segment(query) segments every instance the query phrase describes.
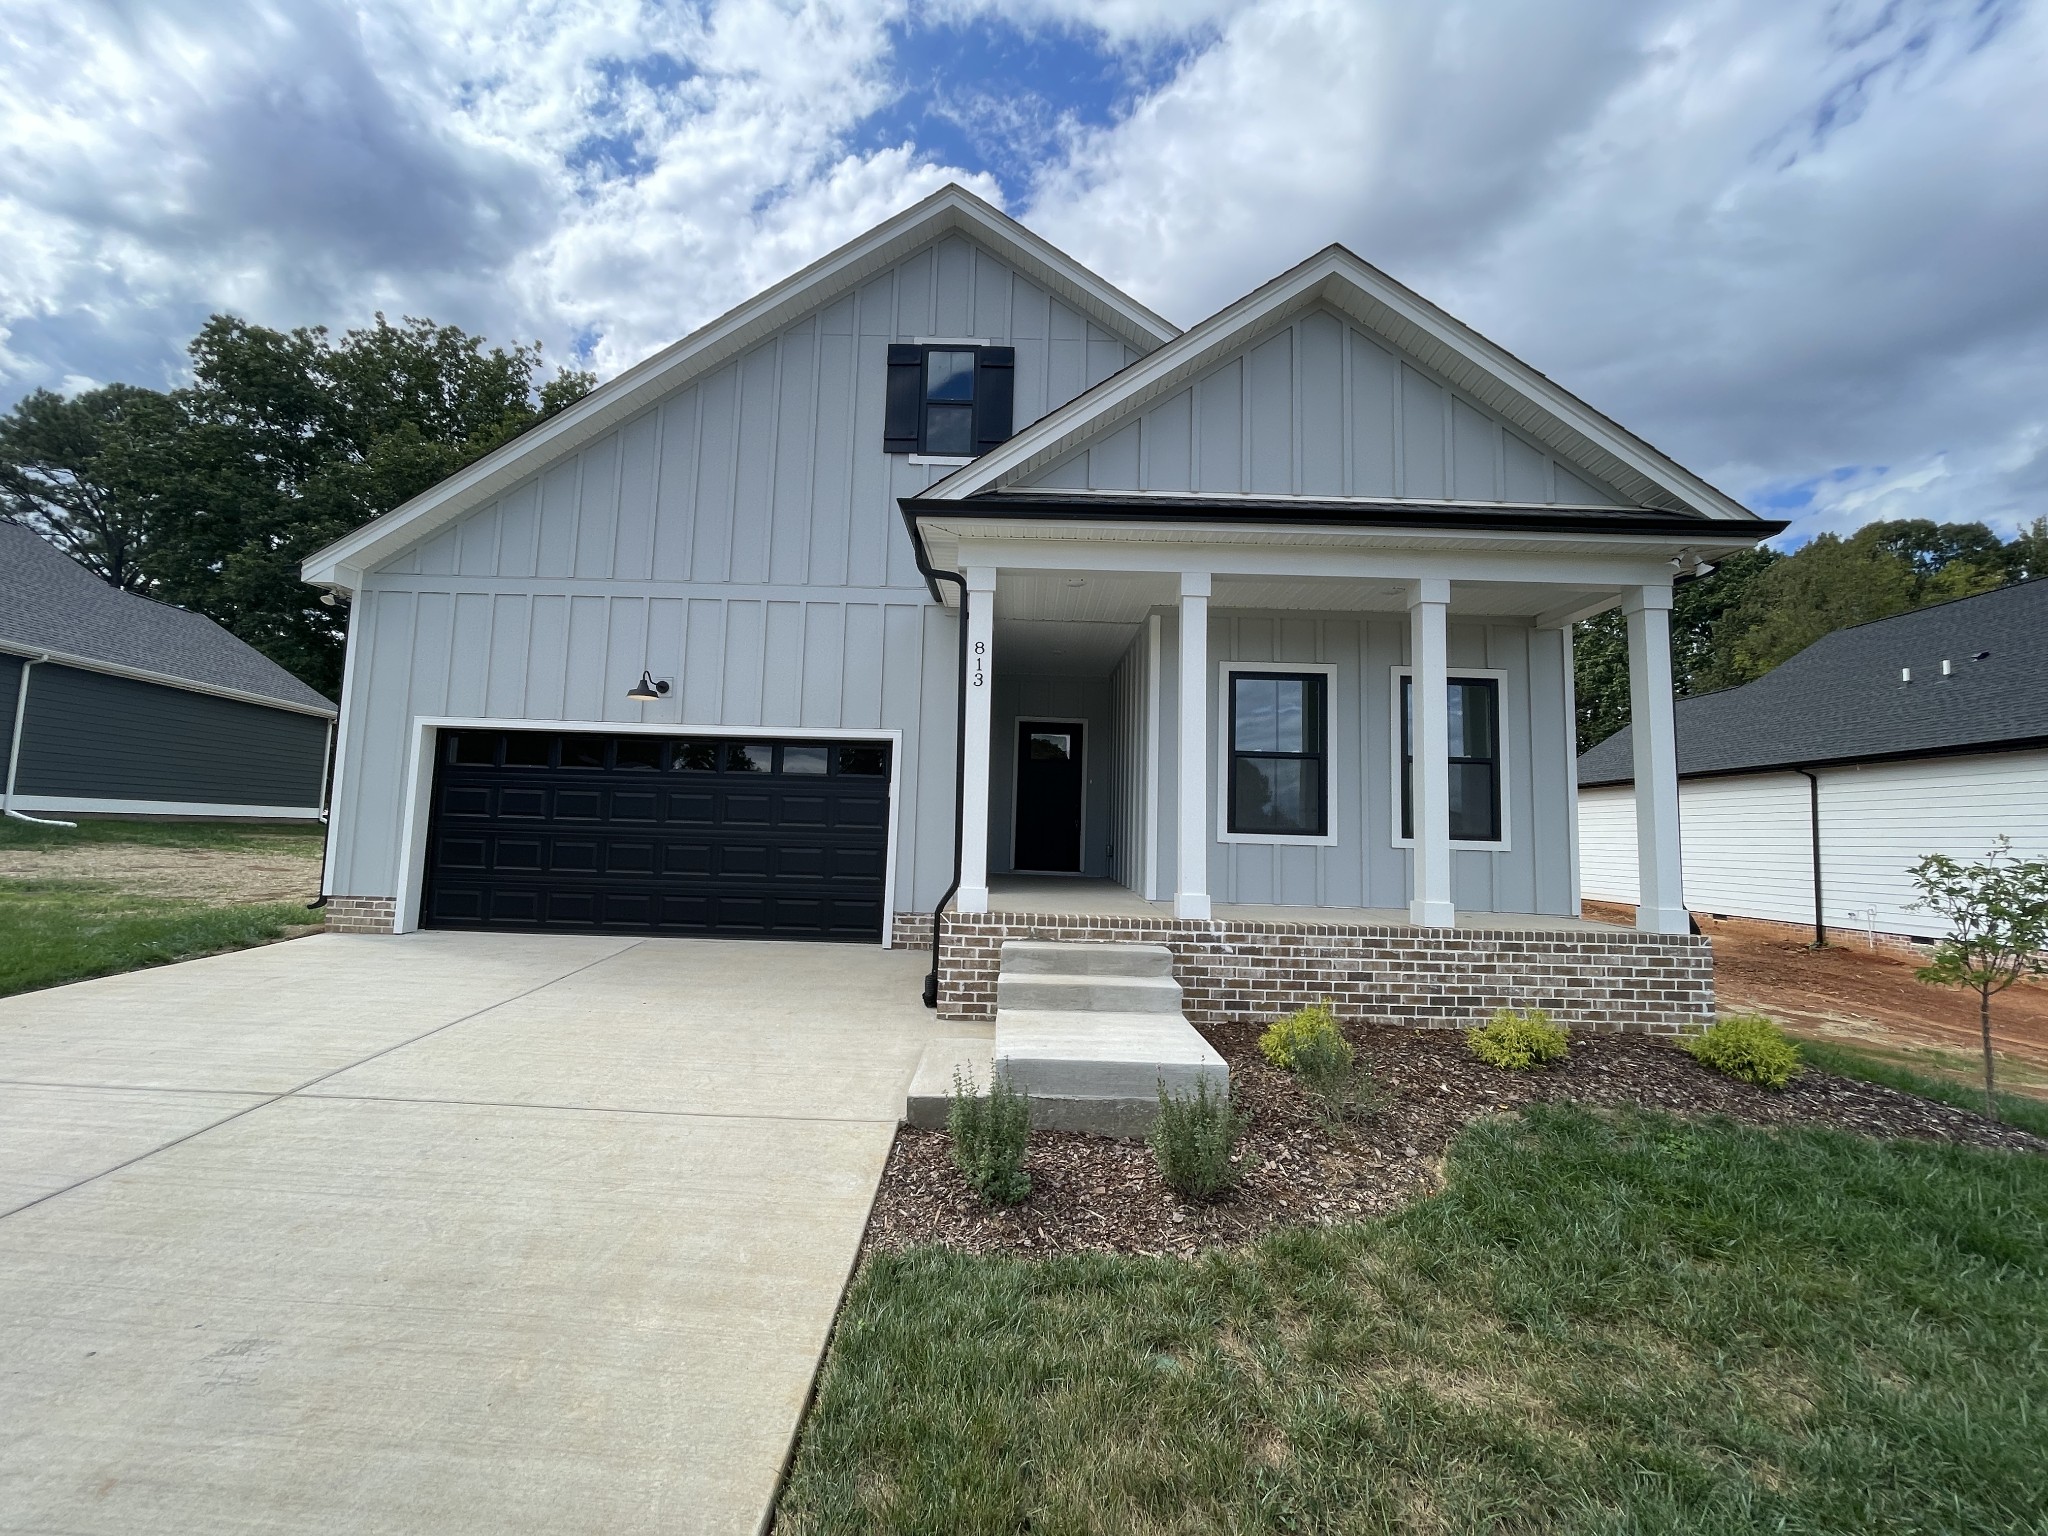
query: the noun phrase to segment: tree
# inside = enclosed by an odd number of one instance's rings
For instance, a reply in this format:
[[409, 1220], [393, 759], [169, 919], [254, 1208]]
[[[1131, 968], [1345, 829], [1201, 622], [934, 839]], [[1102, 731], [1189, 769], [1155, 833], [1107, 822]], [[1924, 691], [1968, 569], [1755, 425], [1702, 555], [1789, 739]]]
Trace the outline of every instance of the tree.
[[1987, 1116], [1998, 1120], [1990, 1015], [1991, 999], [2026, 975], [2048, 972], [2048, 860], [2013, 859], [2009, 837], [2000, 836], [1986, 861], [1965, 866], [1939, 853], [1925, 856], [1910, 871], [1922, 895], [1914, 907], [1935, 913], [1948, 923], [1951, 934], [1937, 945], [1932, 963], [1915, 971], [1922, 982], [1968, 988], [1978, 993]]
[[113, 384], [66, 398], [43, 388], [31, 393], [0, 421], [0, 516], [30, 527], [117, 588], [146, 593], [152, 584], [142, 559], [147, 544], [146, 518], [110, 472], [109, 455], [119, 451], [124, 439], [161, 432], [174, 409], [167, 395], [123, 384]]

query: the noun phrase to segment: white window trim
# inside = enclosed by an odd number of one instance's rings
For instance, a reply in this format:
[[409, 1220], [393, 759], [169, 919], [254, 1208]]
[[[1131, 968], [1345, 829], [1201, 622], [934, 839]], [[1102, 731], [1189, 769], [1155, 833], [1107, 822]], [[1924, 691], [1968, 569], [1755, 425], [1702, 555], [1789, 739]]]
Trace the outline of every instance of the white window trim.
[[419, 929], [433, 775], [437, 757], [438, 733], [443, 730], [572, 731], [609, 735], [707, 736], [743, 740], [831, 740], [888, 742], [891, 749], [881, 948], [892, 948], [895, 905], [903, 733], [900, 728], [804, 728], [793, 726], [704, 725], [687, 723], [414, 716], [411, 723], [400, 848], [402, 877], [391, 930], [399, 935]]
[[[1497, 717], [1497, 781], [1500, 803], [1500, 839], [1492, 841], [1451, 840], [1452, 852], [1512, 852], [1509, 791], [1511, 766], [1507, 712], [1507, 672], [1500, 669], [1451, 665], [1446, 668], [1447, 681], [1470, 678], [1494, 680], [1496, 687]], [[1413, 849], [1415, 839], [1399, 835], [1402, 822], [1401, 772], [1402, 750], [1401, 680], [1413, 676], [1413, 667], [1404, 665], [1390, 668], [1391, 821], [1392, 846]]]
[[939, 456], [915, 453], [906, 455], [908, 463], [915, 465], [956, 467], [971, 464], [975, 459], [971, 456]]
[[[1336, 665], [1320, 663], [1231, 660], [1217, 663], [1215, 730], [1217, 751], [1215, 839], [1220, 843], [1299, 847], [1330, 847], [1339, 843], [1338, 803], [1334, 791], [1335, 734], [1330, 727], [1334, 710]], [[1325, 678], [1325, 705], [1324, 792], [1326, 831], [1321, 835], [1273, 833], [1238, 833], [1230, 830], [1229, 797], [1231, 726], [1231, 679], [1237, 675], [1259, 673], [1318, 674]]]
[[921, 346], [946, 347], [991, 347], [1004, 344], [985, 337], [913, 336], [910, 344]]
[[[1094, 723], [1084, 717], [1065, 717], [1043, 714], [1020, 714], [1013, 716], [1010, 734], [1011, 820], [1009, 854], [1010, 873], [1040, 875], [1050, 878], [1089, 878], [1086, 873], [1088, 858], [1088, 806], [1090, 783], [1090, 755], [1093, 750]], [[1016, 848], [1019, 813], [1019, 772], [1022, 727], [1028, 721], [1037, 724], [1076, 726], [1083, 738], [1082, 765], [1082, 810], [1078, 842], [1080, 869], [1070, 872], [1017, 869]]]

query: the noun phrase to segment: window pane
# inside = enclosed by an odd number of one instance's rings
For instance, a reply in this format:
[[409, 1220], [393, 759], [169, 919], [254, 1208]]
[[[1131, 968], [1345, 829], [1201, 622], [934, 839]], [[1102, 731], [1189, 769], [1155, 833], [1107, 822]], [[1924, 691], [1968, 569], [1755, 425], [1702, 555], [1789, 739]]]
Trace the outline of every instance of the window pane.
[[1453, 682], [1449, 686], [1449, 752], [1452, 757], [1495, 758], [1495, 697], [1493, 684], [1487, 681]]
[[1318, 835], [1322, 829], [1321, 761], [1313, 758], [1266, 758], [1239, 756], [1235, 778], [1232, 824], [1234, 832]]
[[504, 761], [509, 766], [549, 766], [553, 738], [547, 734], [528, 731], [514, 731], [507, 734]]
[[951, 405], [932, 405], [927, 407], [925, 450], [928, 454], [956, 456], [973, 454], [973, 415], [971, 406]]
[[705, 741], [683, 741], [675, 745], [670, 764], [672, 771], [699, 772], [713, 772], [718, 768], [719, 748], [717, 742]]
[[1236, 676], [1233, 680], [1235, 733], [1234, 746], [1237, 751], [1278, 751], [1278, 682], [1272, 679]]
[[560, 766], [564, 768], [600, 768], [604, 766], [605, 741], [603, 737], [588, 735], [569, 735], [562, 738]]
[[970, 402], [973, 398], [973, 385], [976, 354], [972, 351], [931, 350], [926, 355], [926, 397], [928, 401]]
[[618, 740], [615, 749], [615, 767], [622, 770], [659, 770], [661, 766], [661, 755], [664, 745], [659, 739], [627, 737]]
[[1066, 760], [1072, 757], [1072, 736], [1067, 733], [1034, 732], [1029, 736], [1028, 751], [1029, 757], [1035, 760]]
[[803, 775], [825, 775], [828, 770], [828, 749], [823, 746], [808, 746], [785, 746], [782, 750], [782, 772], [786, 774]]
[[870, 746], [843, 746], [838, 749], [838, 771], [841, 775], [882, 776], [886, 774], [886, 748]]
[[727, 772], [750, 772], [767, 773], [772, 772], [773, 760], [773, 746], [768, 743], [732, 743], [727, 746], [725, 766]]
[[1494, 766], [1489, 762], [1455, 762], [1450, 765], [1450, 828], [1453, 839], [1492, 841], [1498, 838], [1497, 809]]
[[498, 737], [496, 733], [468, 731], [455, 734], [451, 759], [454, 763], [468, 765], [489, 765], [495, 762]]

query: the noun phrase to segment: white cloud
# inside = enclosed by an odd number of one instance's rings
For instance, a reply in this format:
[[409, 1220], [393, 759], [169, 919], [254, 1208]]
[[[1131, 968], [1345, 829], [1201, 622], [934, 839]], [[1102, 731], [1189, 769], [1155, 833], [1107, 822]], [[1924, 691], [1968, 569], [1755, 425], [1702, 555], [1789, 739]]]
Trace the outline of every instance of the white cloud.
[[[267, 324], [361, 323], [373, 309], [428, 314], [504, 339], [541, 337], [558, 358], [579, 342], [611, 373], [952, 178], [1001, 200], [995, 177], [877, 127], [903, 92], [945, 88], [930, 117], [970, 112], [968, 159], [1007, 133], [1034, 167], [1025, 215], [1036, 227], [1176, 319], [1189, 322], [1336, 239], [1390, 270], [1737, 494], [1798, 509], [1804, 529], [1900, 515], [2029, 519], [2048, 496], [2048, 105], [2048, 9], [1992, 0], [1851, 0], [1816, 8], [1753, 0], [1593, 0], [1417, 6], [1394, 0], [395, 0], [28, 1], [0, 14], [0, 402], [38, 384], [171, 377], [180, 345], [210, 308], [233, 308]], [[972, 29], [988, 20], [1096, 46], [1145, 87], [1119, 120], [1092, 122], [1050, 92], [1003, 118], [1025, 89], [1010, 77], [919, 80], [898, 55], [918, 28]]]

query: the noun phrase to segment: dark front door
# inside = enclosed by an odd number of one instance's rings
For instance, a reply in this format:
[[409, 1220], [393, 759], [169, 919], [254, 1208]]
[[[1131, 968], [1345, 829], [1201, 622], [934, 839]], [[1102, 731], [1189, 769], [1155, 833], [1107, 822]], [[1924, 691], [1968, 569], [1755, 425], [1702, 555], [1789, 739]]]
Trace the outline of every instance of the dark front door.
[[1084, 784], [1083, 726], [1067, 722], [1023, 721], [1019, 726], [1016, 786], [1015, 868], [1020, 871], [1081, 872], [1081, 842]]
[[882, 932], [891, 752], [887, 742], [793, 741], [516, 730], [443, 732], [434, 780], [422, 922], [426, 927], [873, 940]]

